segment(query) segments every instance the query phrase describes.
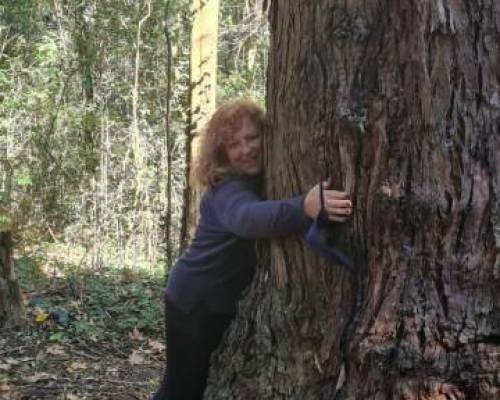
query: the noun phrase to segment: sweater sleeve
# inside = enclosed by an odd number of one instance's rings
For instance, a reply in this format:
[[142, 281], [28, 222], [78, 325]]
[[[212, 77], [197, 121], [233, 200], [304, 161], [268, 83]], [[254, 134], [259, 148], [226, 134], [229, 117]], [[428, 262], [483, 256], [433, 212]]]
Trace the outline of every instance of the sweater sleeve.
[[249, 239], [253, 239], [295, 234], [302, 233], [311, 221], [304, 213], [303, 206], [305, 196], [298, 196], [283, 200], [263, 200], [242, 182], [237, 180], [225, 182], [213, 192], [213, 205], [215, 216], [226, 229], [238, 236]]

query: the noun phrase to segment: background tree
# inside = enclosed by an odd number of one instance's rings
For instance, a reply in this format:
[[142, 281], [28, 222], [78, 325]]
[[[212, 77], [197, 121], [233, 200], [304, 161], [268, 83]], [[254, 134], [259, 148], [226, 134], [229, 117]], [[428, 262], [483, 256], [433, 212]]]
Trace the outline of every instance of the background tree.
[[193, 235], [198, 217], [198, 206], [200, 198], [200, 189], [196, 185], [191, 172], [196, 161], [199, 138], [199, 134], [211, 113], [215, 110], [217, 78], [217, 53], [218, 31], [219, 0], [211, 0], [207, 1], [193, 0], [192, 5], [193, 21], [191, 33], [190, 98], [190, 120], [186, 132], [186, 159], [183, 213], [181, 232], [181, 246], [185, 247]]
[[23, 300], [20, 289], [19, 284], [16, 279], [12, 254], [13, 254], [12, 233], [13, 225], [11, 216], [0, 206], [0, 329], [7, 326], [20, 324], [24, 318], [24, 309]]
[[373, 2], [324, 0], [315, 2], [274, 0], [270, 9], [271, 43], [267, 90], [267, 106], [271, 127], [265, 137], [266, 197], [283, 198], [302, 192], [330, 174], [338, 187], [348, 189], [355, 202], [355, 215], [343, 233], [352, 247], [343, 249], [353, 258], [354, 272], [328, 265], [311, 253], [298, 237], [278, 239], [263, 248], [257, 273], [211, 371], [206, 399], [497, 399], [500, 395], [498, 372], [500, 364], [500, 303], [496, 294], [500, 288], [500, 174], [500, 68], [500, 5], [494, 1], [389, 1]]

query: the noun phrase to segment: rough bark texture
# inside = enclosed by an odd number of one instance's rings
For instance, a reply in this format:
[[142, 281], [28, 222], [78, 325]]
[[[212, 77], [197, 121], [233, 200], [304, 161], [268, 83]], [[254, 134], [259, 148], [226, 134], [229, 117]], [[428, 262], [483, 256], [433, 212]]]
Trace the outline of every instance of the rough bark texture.
[[214, 362], [205, 399], [500, 399], [500, 395], [500, 206], [500, 2], [493, 0], [304, 1], [275, 0], [270, 4], [271, 44], [267, 102], [271, 128], [266, 135], [267, 197], [281, 198], [300, 193], [331, 173], [338, 186], [350, 190], [355, 201], [355, 216], [343, 234], [350, 240], [356, 273], [352, 274], [317, 259], [298, 237], [275, 240], [265, 249], [256, 277]]
[[11, 232], [0, 230], [0, 328], [12, 325], [17, 325], [24, 319], [24, 308], [20, 288], [16, 280], [13, 268], [12, 251], [12, 247]]

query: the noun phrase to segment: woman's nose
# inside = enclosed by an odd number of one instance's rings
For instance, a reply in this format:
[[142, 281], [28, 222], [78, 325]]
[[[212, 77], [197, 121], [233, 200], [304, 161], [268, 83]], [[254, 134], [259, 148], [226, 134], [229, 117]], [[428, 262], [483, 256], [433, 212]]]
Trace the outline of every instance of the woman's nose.
[[252, 148], [250, 144], [244, 144], [242, 147], [242, 153], [245, 155], [249, 154], [252, 150]]

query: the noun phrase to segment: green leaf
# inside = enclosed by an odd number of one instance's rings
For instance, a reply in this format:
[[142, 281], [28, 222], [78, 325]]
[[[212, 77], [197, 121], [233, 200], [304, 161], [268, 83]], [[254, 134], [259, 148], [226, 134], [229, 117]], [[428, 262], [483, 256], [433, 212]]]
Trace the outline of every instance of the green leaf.
[[16, 184], [19, 186], [29, 186], [33, 184], [32, 180], [30, 176], [20, 176], [16, 177]]

